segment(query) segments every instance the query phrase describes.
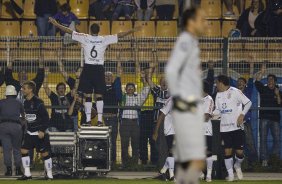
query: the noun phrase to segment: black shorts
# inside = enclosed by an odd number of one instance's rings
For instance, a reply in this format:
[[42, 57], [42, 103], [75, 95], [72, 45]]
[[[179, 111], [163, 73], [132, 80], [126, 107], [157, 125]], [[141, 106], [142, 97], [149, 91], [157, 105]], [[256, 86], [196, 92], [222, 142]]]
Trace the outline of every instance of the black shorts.
[[169, 150], [170, 150], [174, 147], [173, 146], [174, 135], [167, 135], [169, 136], [165, 136], [168, 149]]
[[23, 144], [22, 145], [22, 149], [31, 150], [35, 148], [36, 148], [36, 151], [40, 153], [43, 153], [51, 150], [50, 142], [48, 133], [47, 135], [46, 133], [43, 139], [39, 139], [38, 135], [29, 135], [27, 132], [24, 136]]
[[245, 139], [245, 132], [242, 130], [234, 130], [236, 131], [225, 132], [221, 132], [221, 136], [222, 142], [224, 148], [232, 148], [236, 150], [242, 150], [244, 149]]
[[211, 153], [212, 151], [212, 136], [207, 136], [206, 134], [205, 138], [206, 136], [206, 141], [207, 151]]
[[80, 78], [79, 84], [78, 91], [80, 91], [87, 94], [92, 94], [94, 90], [95, 95], [96, 94], [104, 94], [106, 89], [105, 78], [105, 73], [104, 66], [102, 65], [95, 65], [85, 64], [82, 71]]

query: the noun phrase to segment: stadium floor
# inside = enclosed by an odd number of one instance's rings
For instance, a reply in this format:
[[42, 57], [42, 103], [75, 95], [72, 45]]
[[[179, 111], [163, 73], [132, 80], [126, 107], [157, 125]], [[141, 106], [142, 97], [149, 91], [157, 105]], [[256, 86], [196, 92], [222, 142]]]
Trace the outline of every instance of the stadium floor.
[[[172, 182], [165, 182], [154, 180], [149, 179], [133, 180], [127, 180], [109, 179], [87, 179], [83, 180], [58, 180], [48, 181], [36, 180], [28, 181], [29, 184], [45, 184], [43, 183], [50, 184], [97, 184], [155, 184], [170, 183], [174, 183]], [[282, 179], [281, 181], [238, 181], [235, 183], [242, 184], [280, 184], [282, 183]], [[24, 184], [28, 183], [26, 181], [6, 180], [1, 180], [0, 183], [3, 184]], [[223, 183], [227, 183], [224, 181], [213, 181], [212, 184]], [[205, 183], [207, 182], [203, 182], [201, 183]]]

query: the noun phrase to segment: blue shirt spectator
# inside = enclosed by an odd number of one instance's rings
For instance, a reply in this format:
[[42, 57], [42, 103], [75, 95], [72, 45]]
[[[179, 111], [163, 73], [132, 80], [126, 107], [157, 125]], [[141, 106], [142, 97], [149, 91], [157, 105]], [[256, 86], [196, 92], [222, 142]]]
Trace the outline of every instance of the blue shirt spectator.
[[[75, 29], [75, 25], [78, 24], [80, 24], [80, 22], [75, 14], [71, 12], [71, 6], [70, 8], [69, 4], [66, 3], [64, 4], [59, 8], [62, 10], [52, 17], [55, 19], [61, 24], [67, 27], [69, 27], [73, 29]], [[63, 37], [64, 33], [64, 32], [60, 31], [60, 33]], [[74, 22], [74, 25], [71, 26], [71, 24], [73, 24]]]

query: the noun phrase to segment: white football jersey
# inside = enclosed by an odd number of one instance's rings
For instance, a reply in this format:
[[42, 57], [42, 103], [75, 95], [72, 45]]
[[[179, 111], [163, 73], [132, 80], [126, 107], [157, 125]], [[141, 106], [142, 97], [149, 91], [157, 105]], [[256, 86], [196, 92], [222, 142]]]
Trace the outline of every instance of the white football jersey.
[[166, 102], [164, 106], [160, 111], [163, 113], [164, 113], [165, 117], [164, 124], [164, 132], [165, 136], [172, 135], [176, 134], [175, 133], [173, 126], [173, 120], [171, 112], [172, 112], [173, 102], [171, 96]]
[[[214, 102], [211, 96], [208, 95], [202, 99], [202, 105], [204, 113], [204, 114], [208, 114], [212, 115], [214, 108]], [[213, 135], [211, 119], [208, 120], [208, 121], [204, 123], [204, 135], [211, 136]]]
[[242, 114], [242, 105], [244, 106], [249, 103], [251, 103], [251, 102], [239, 89], [232, 87], [229, 88], [229, 89], [223, 92], [218, 92], [216, 97], [215, 104], [216, 108], [215, 109], [214, 114], [218, 114], [219, 113], [221, 117], [220, 128], [220, 132], [228, 132], [237, 130], [241, 129], [241, 128], [237, 126], [237, 120], [240, 114]]
[[117, 35], [99, 36], [94, 36], [87, 34], [80, 33], [73, 31], [72, 35], [72, 39], [79, 42], [83, 48], [84, 50], [84, 59], [86, 64], [99, 65], [104, 65], [104, 56], [108, 45], [113, 44], [118, 42], [118, 37]]

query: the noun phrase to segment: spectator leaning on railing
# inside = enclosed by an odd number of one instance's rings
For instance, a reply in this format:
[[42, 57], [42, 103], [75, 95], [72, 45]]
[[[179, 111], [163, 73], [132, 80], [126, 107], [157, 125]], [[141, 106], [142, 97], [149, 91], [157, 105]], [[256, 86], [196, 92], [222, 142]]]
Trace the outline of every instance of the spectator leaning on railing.
[[[268, 160], [270, 155], [280, 158], [280, 118], [281, 120], [280, 114], [280, 110], [260, 110], [259, 113], [260, 124], [259, 128], [260, 136], [260, 155], [262, 162], [262, 166], [268, 166]], [[266, 87], [260, 80], [265, 73], [265, 66], [263, 66], [261, 72], [257, 76], [255, 83], [256, 88], [260, 95], [260, 108], [269, 107], [277, 107], [275, 108], [281, 107], [281, 96], [282, 94], [277, 85], [277, 77], [271, 73], [267, 77], [267, 83]], [[272, 152], [268, 155], [267, 140], [269, 129], [271, 133], [273, 138], [273, 148]]]
[[73, 127], [74, 125], [72, 121], [72, 120], [68, 114], [68, 109], [71, 103], [71, 92], [67, 93], [69, 94], [65, 94], [66, 92], [66, 84], [61, 82], [57, 84], [56, 89], [57, 94], [56, 94], [52, 91], [51, 90], [48, 85], [48, 80], [49, 69], [45, 69], [46, 75], [43, 85], [46, 94], [49, 98], [52, 106], [61, 106], [58, 108], [52, 108], [52, 110], [50, 122], [49, 131], [54, 132], [69, 132], [73, 131]]
[[[21, 69], [18, 73], [18, 80], [14, 79], [13, 75], [11, 74], [13, 73], [12, 66], [12, 62], [7, 62], [7, 67], [5, 71], [5, 81], [6, 85], [12, 85], [15, 87], [18, 94], [18, 96], [17, 98], [21, 100], [23, 103], [24, 99], [21, 89], [23, 83], [28, 80], [28, 77], [27, 72]], [[39, 96], [38, 95], [39, 91], [43, 83], [45, 74], [44, 70], [44, 66], [43, 61], [40, 60], [39, 62], [39, 66], [37, 72], [36, 77], [31, 80], [32, 81], [36, 84], [36, 88], [35, 95]]]
[[117, 106], [119, 105], [122, 99], [122, 92], [121, 79], [120, 77], [122, 72], [121, 69], [120, 63], [118, 63], [117, 71], [118, 69], [117, 75], [114, 79], [114, 77], [112, 72], [105, 72], [106, 91], [104, 95], [104, 102], [105, 106], [116, 106], [116, 107], [108, 108], [104, 108], [103, 113], [104, 120], [104, 124], [107, 126], [111, 126], [112, 130], [111, 134], [112, 150], [112, 158], [113, 164], [116, 160], [116, 143], [118, 132], [118, 110]]
[[[122, 119], [120, 125], [121, 146], [122, 152], [121, 157], [122, 155], [122, 164], [126, 167], [129, 162], [129, 155], [128, 153], [129, 141], [131, 142], [132, 152], [132, 160], [134, 165], [138, 165], [139, 151], [140, 132], [139, 123], [139, 114], [137, 109], [123, 109], [121, 113], [121, 117]], [[145, 79], [145, 75], [142, 71], [141, 75], [141, 79], [144, 85], [144, 86], [141, 92], [136, 95], [135, 93], [136, 91], [135, 84], [133, 83], [127, 83], [126, 88], [126, 94], [123, 95], [122, 104], [124, 106], [131, 106], [134, 108], [138, 107], [143, 105], [147, 98], [150, 91], [149, 85], [148, 87]]]
[[[70, 104], [72, 104], [74, 100], [74, 97], [77, 92], [79, 84], [79, 80], [82, 69], [80, 66], [76, 71], [75, 74], [76, 79], [72, 78], [65, 70], [61, 59], [59, 54], [59, 56], [58, 65], [60, 73], [62, 74], [71, 91], [71, 92], [67, 94]], [[70, 115], [72, 120], [74, 124], [74, 131], [76, 132], [78, 129], [78, 111], [77, 109], [73, 109], [72, 113]]]

